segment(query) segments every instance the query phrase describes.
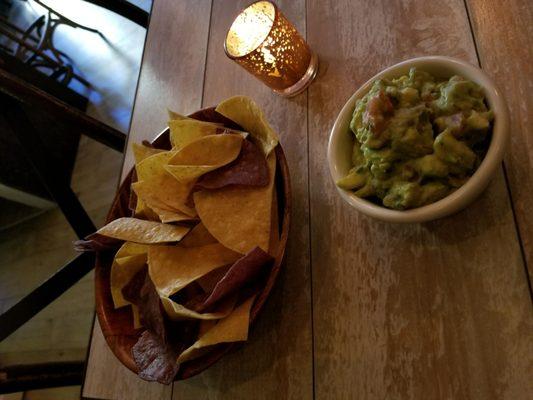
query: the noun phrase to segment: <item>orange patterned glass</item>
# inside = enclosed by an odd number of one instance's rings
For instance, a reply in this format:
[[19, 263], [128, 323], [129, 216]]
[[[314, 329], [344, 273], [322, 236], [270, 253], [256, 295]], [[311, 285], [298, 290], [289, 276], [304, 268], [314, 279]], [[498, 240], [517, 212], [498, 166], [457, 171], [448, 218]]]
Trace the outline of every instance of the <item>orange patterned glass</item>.
[[275, 4], [269, 1], [257, 1], [246, 8], [237, 16], [227, 34], [224, 46], [227, 56], [232, 59], [276, 92], [284, 96], [293, 96], [303, 91], [315, 77], [318, 70], [318, 58], [292, 24], [288, 21]]

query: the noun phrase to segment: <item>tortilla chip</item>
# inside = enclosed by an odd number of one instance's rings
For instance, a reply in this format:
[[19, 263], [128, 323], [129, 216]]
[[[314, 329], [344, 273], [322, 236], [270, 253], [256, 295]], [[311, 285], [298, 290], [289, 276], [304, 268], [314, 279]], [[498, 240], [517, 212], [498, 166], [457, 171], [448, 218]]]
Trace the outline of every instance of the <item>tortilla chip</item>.
[[163, 222], [157, 213], [149, 206], [144, 202], [137, 196], [137, 201], [138, 199], [141, 203], [141, 207], [142, 206], [141, 210], [138, 214], [136, 209], [135, 213], [135, 218], [144, 219], [148, 221], [150, 221]]
[[154, 206], [152, 208], [157, 215], [160, 221], [164, 223], [178, 222], [191, 221], [197, 220], [197, 218], [190, 216], [179, 211], [172, 211], [165, 209], [161, 209]]
[[[167, 113], [170, 121], [171, 120], [189, 120], [198, 121], [197, 119], [191, 118], [187, 116], [182, 115], [167, 108]], [[201, 121], [211, 124], [219, 126], [223, 126], [223, 124], [221, 123], [211, 122]]]
[[214, 135], [206, 136], [186, 145], [171, 158], [165, 168], [169, 172], [180, 182], [186, 182], [197, 178], [207, 172], [212, 171], [225, 165], [231, 162], [237, 158], [240, 152], [243, 139], [241, 135], [231, 134], [225, 134], [223, 135]]
[[230, 269], [231, 265], [227, 265], [214, 270], [200, 278], [196, 281], [205, 293], [211, 293], [217, 284], [224, 276], [227, 272]]
[[115, 259], [142, 254], [146, 254], [147, 252], [147, 246], [143, 244], [140, 244], [132, 242], [125, 242], [120, 248], [115, 255]]
[[142, 195], [138, 196], [146, 203], [148, 207], [152, 207], [158, 209], [165, 209], [169, 211], [177, 211], [183, 214], [187, 214], [190, 218], [195, 218], [197, 214], [193, 207], [187, 204], [190, 192], [194, 183], [181, 184], [168, 173], [168, 179], [173, 180], [172, 184], [165, 179], [161, 180], [135, 182], [135, 190]]
[[150, 156], [163, 152], [163, 150], [150, 147], [140, 144], [136, 143], [132, 143], [132, 148], [134, 156], [135, 164], [139, 164], [142, 161]]
[[164, 309], [168, 317], [172, 320], [176, 321], [186, 319], [213, 320], [225, 318], [231, 313], [234, 308], [237, 298], [234, 296], [219, 304], [221, 305], [215, 311], [207, 313], [202, 313], [195, 311], [175, 302], [167, 297], [161, 297], [161, 301]]
[[142, 326], [142, 324], [140, 320], [140, 315], [139, 310], [137, 306], [133, 304], [131, 304], [131, 307], [133, 319], [133, 325], [134, 329], [140, 329]]
[[122, 217], [111, 222], [97, 231], [96, 233], [105, 236], [121, 240], [144, 244], [175, 242], [180, 241], [182, 238], [190, 229], [189, 227], [166, 224], [138, 219], [134, 218]]
[[192, 247], [188, 248], [179, 246], [150, 246], [148, 253], [148, 257], [149, 273], [160, 296], [167, 297], [175, 293], [197, 279], [215, 269], [228, 264], [233, 263], [241, 256], [218, 243], [197, 247]]
[[192, 228], [189, 232], [180, 242], [180, 246], [185, 247], [195, 247], [207, 245], [209, 244], [218, 243], [217, 241], [209, 232], [200, 221], [197, 225]]
[[75, 251], [82, 252], [95, 252], [106, 251], [110, 250], [115, 249], [121, 245], [121, 241], [120, 240], [101, 235], [95, 232], [89, 235], [83, 240], [78, 240], [74, 242], [74, 247]]
[[205, 333], [216, 325], [218, 321], [216, 320], [202, 320], [199, 325], [198, 333], [198, 337], [200, 337], [204, 335]]
[[137, 305], [139, 304], [140, 292], [146, 281], [147, 272], [147, 268], [145, 267], [140, 269], [134, 274], [132, 276], [125, 286], [122, 289], [122, 293], [127, 302]]
[[205, 190], [193, 193], [195, 206], [201, 220], [210, 233], [221, 243], [226, 247], [242, 254], [246, 254], [255, 247], [258, 246], [265, 251], [269, 250], [271, 224], [272, 196], [276, 162], [275, 154], [271, 154], [267, 160], [270, 173], [268, 186], [258, 188], [240, 187], [226, 187], [215, 190]]
[[123, 289], [123, 295], [127, 300], [138, 307], [140, 318], [140, 322], [151, 332], [162, 340], [167, 341], [167, 334], [164, 316], [161, 310], [159, 297], [151, 280], [147, 272], [147, 268], [145, 267], [137, 272]]
[[[149, 157], [159, 153], [164, 152], [161, 150], [157, 150], [153, 148], [135, 143], [134, 142], [132, 146], [133, 152], [133, 156], [135, 160], [135, 169], [138, 170], [137, 166], [140, 162]], [[145, 217], [148, 219], [153, 220], [154, 213], [151, 213], [147, 207], [144, 201], [137, 196], [137, 202], [135, 206], [135, 210], [134, 215], [140, 217]], [[138, 171], [137, 173], [137, 179], [138, 177]]]
[[175, 152], [169, 151], [163, 151], [165, 152], [158, 153], [148, 157], [136, 165], [136, 170], [139, 181], [142, 181], [155, 179], [162, 175], [166, 176], [163, 166], [167, 164], [169, 159], [174, 156]]
[[249, 140], [244, 140], [240, 154], [233, 162], [203, 175], [196, 184], [196, 187], [207, 189], [218, 189], [230, 185], [259, 186], [264, 186], [268, 184], [269, 180], [269, 172], [266, 160], [261, 150]]
[[189, 144], [178, 151], [169, 160], [168, 165], [196, 165], [219, 164], [226, 164], [234, 160], [239, 154], [243, 139], [241, 135], [235, 134], [225, 134], [223, 135], [213, 135], [207, 136]]
[[[177, 210], [192, 217], [196, 216], [195, 210], [186, 205], [192, 187], [192, 183], [180, 183], [167, 172], [164, 167], [176, 152], [162, 152], [149, 157], [145, 159], [135, 167], [140, 181], [135, 183], [134, 189], [139, 197], [150, 206], [150, 203], [159, 208], [164, 208], [172, 210]], [[141, 186], [143, 192], [139, 191]]]
[[178, 371], [179, 366], [176, 361], [178, 350], [173, 344], [166, 343], [159, 338], [148, 331], [144, 331], [139, 339], [132, 349], [132, 355], [139, 371], [138, 376], [148, 381], [156, 381], [163, 384], [169, 384], [173, 382], [174, 378]]
[[[140, 144], [134, 143], [133, 142], [132, 147], [136, 166], [142, 161], [150, 156], [159, 153], [164, 151], [162, 150]], [[154, 220], [154, 213], [150, 212], [143, 200], [137, 197], [136, 204], [135, 203], [134, 213], [136, 216], [145, 217], [150, 220]]]
[[178, 150], [195, 141], [203, 137], [211, 135], [216, 135], [221, 128], [221, 125], [190, 119], [183, 119], [181, 120], [172, 120], [168, 122], [170, 133], [170, 139], [173, 149], [174, 150]]
[[125, 287], [135, 274], [146, 264], [147, 258], [146, 252], [143, 254], [139, 254], [116, 258], [113, 263], [111, 268], [110, 281], [111, 292], [112, 298], [115, 308], [120, 308], [131, 303], [125, 299], [122, 294], [122, 288]]
[[[151, 208], [164, 209], [170, 211], [178, 211], [165, 203], [158, 197], [156, 193], [151, 192], [152, 185], [147, 184], [146, 181], [139, 181], [132, 183], [131, 188], [136, 194], [139, 200], [143, 201], [143, 203], [147, 206]], [[156, 213], [152, 210], [157, 217], [158, 217]]]
[[136, 218], [145, 219], [151, 221], [160, 221], [159, 217], [141, 198], [140, 199], [133, 189], [132, 192], [135, 195], [136, 201], [134, 212], [134, 217]]
[[252, 138], [262, 149], [266, 157], [278, 145], [278, 137], [274, 130], [270, 127], [265, 118], [263, 113], [256, 103], [251, 98], [244, 96], [234, 96], [220, 103], [215, 110], [226, 117], [235, 122], [249, 132]]
[[172, 323], [167, 323], [160, 305], [160, 300], [150, 279], [146, 273], [146, 269], [142, 269], [145, 275], [145, 283], [137, 297], [142, 321], [147, 328], [132, 349], [132, 354], [141, 378], [151, 381], [155, 380], [164, 384], [171, 384], [178, 370], [178, 365], [176, 361], [177, 355], [185, 348], [190, 345], [192, 336], [197, 329], [197, 324], [188, 322]]
[[209, 296], [198, 309], [199, 311], [208, 310], [216, 303], [238, 291], [246, 285], [252, 283], [260, 277], [264, 269], [272, 264], [273, 258], [267, 253], [257, 247], [235, 262], [219, 282], [218, 282]]
[[239, 306], [227, 317], [221, 320], [213, 327], [201, 336], [197, 342], [180, 354], [177, 361], [182, 363], [196, 358], [206, 353], [202, 349], [221, 343], [235, 342], [247, 340], [249, 327], [250, 311], [256, 296], [254, 295], [248, 299]]
[[189, 120], [192, 119], [188, 117], [180, 114], [167, 108], [167, 112], [169, 120]]

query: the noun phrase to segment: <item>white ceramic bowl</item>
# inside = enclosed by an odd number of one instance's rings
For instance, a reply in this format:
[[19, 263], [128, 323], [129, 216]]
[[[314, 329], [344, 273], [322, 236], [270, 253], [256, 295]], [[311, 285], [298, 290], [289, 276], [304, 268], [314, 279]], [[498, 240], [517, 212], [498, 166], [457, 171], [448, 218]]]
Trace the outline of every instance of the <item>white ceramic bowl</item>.
[[352, 192], [337, 187], [342, 198], [353, 207], [364, 214], [385, 221], [410, 223], [427, 221], [437, 219], [457, 212], [471, 203], [485, 188], [500, 165], [509, 139], [509, 119], [507, 107], [501, 93], [490, 78], [480, 69], [458, 59], [440, 56], [431, 56], [411, 59], [392, 66], [384, 70], [373, 77], [357, 90], [345, 104], [337, 118], [330, 134], [328, 149], [328, 161], [331, 175], [334, 182], [346, 175], [351, 167], [351, 156], [353, 145], [353, 135], [350, 131], [349, 126], [356, 101], [365, 95], [370, 89], [374, 81], [381, 78], [395, 78], [408, 74], [410, 68], [415, 67], [428, 72], [438, 77], [448, 78], [455, 74], [475, 82], [483, 88], [489, 107], [494, 111], [494, 125], [490, 145], [486, 155], [479, 167], [468, 181], [461, 187], [446, 197], [432, 204], [404, 211], [388, 209], [356, 196]]

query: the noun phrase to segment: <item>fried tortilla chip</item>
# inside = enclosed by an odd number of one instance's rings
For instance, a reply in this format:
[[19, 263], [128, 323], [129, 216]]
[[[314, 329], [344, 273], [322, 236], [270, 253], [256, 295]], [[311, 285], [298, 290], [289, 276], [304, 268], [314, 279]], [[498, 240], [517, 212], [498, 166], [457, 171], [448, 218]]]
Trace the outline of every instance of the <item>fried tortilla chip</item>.
[[272, 196], [276, 162], [275, 154], [271, 154], [268, 158], [269, 174], [269, 184], [264, 187], [226, 187], [215, 190], [204, 190], [193, 193], [195, 207], [202, 222], [210, 233], [221, 243], [226, 247], [242, 254], [246, 254], [255, 247], [258, 246], [265, 251], [269, 250], [271, 224]]
[[[190, 120], [197, 121], [196, 119], [185, 116], [173, 111], [169, 109], [167, 109], [169, 120]], [[223, 124], [222, 123], [208, 122], [208, 123], [219, 126], [223, 126]]]
[[[161, 180], [149, 181], [143, 181], [137, 182], [132, 186], [140, 198], [145, 202], [148, 207], [152, 207], [158, 209], [164, 209], [170, 211], [177, 211], [183, 214], [187, 214], [190, 218], [194, 218], [198, 215], [195, 210], [188, 203], [189, 194], [193, 186], [194, 182], [181, 184], [167, 172], [168, 178], [174, 182], [168, 182], [166, 178]], [[169, 191], [164, 191], [166, 187]]]
[[139, 339], [132, 349], [132, 355], [139, 371], [138, 376], [148, 381], [156, 381], [163, 384], [169, 384], [173, 382], [174, 378], [178, 371], [179, 366], [176, 361], [178, 350], [173, 344], [165, 342], [149, 331], [144, 331]]
[[135, 274], [132, 275], [130, 279], [127, 283], [122, 289], [122, 294], [126, 301], [132, 304], [138, 305], [140, 302], [140, 292], [146, 281], [147, 271], [147, 267], [139, 269]]
[[[138, 305], [141, 321], [146, 329], [132, 349], [132, 354], [139, 371], [139, 377], [151, 381], [157, 381], [164, 384], [171, 384], [178, 370], [176, 359], [178, 354], [191, 343], [191, 336], [196, 329], [196, 325], [187, 322], [169, 323], [166, 319], [160, 306], [160, 300], [148, 275], [145, 267], [133, 278], [131, 283], [125, 291], [130, 296], [129, 300]], [[144, 272], [144, 283], [139, 291], [138, 286]]]
[[115, 255], [115, 259], [147, 253], [147, 246], [143, 244], [140, 244], [132, 242], [125, 242], [119, 249]]
[[226, 248], [218, 243], [197, 247], [192, 247], [188, 248], [179, 246], [149, 246], [148, 255], [149, 274], [160, 296], [167, 297], [177, 292], [192, 282], [213, 270], [222, 266], [235, 262], [240, 256], [239, 254]]
[[138, 181], [133, 183], [132, 183], [131, 187], [139, 199], [143, 201], [148, 207], [155, 208], [159, 210], [163, 209], [169, 211], [179, 211], [163, 202], [157, 195], [157, 194], [150, 191], [152, 186], [145, 183], [147, 181]]
[[138, 329], [142, 327], [142, 324], [140, 320], [140, 315], [139, 310], [137, 306], [133, 304], [131, 304], [132, 315], [133, 325], [134, 329]]
[[187, 145], [180, 150], [170, 159], [165, 167], [178, 181], [183, 182], [192, 181], [207, 172], [212, 171], [231, 162], [237, 158], [240, 152], [243, 139], [241, 135], [233, 134], [226, 134], [222, 135], [212, 135], [201, 138]]
[[199, 325], [198, 333], [198, 337], [200, 337], [204, 335], [205, 333], [216, 325], [218, 321], [216, 320], [202, 320]]
[[133, 218], [124, 217], [115, 220], [98, 230], [96, 233], [105, 236], [121, 240], [144, 244], [175, 242], [180, 241], [182, 238], [190, 229], [189, 227], [166, 224]]
[[167, 112], [169, 120], [189, 120], [192, 119], [188, 117], [180, 114], [167, 108]]
[[208, 347], [221, 343], [236, 342], [247, 340], [249, 327], [250, 311], [256, 296], [252, 296], [240, 305], [230, 314], [225, 318], [221, 320], [215, 325], [201, 336], [193, 345], [180, 354], [177, 361], [181, 363], [197, 358], [204, 354]]
[[211, 135], [216, 135], [222, 128], [220, 125], [191, 119], [183, 119], [181, 120], [172, 120], [168, 122], [170, 133], [170, 140], [174, 151], [175, 150], [179, 150], [191, 143], [203, 137]]
[[194, 226], [180, 242], [180, 246], [185, 247], [195, 247], [202, 246], [210, 244], [218, 243], [217, 241], [209, 232], [200, 221], [196, 226]]
[[[147, 250], [145, 247], [144, 251], [137, 254], [119, 257], [116, 256], [111, 268], [110, 279], [110, 284], [112, 297], [115, 308], [123, 307], [131, 303], [125, 299], [122, 294], [122, 290], [139, 270], [146, 264], [147, 258]], [[130, 242], [126, 242], [121, 249], [125, 246], [129, 246]]]
[[148, 274], [146, 266], [136, 273], [127, 285], [123, 288], [122, 293], [127, 300], [138, 307], [141, 324], [147, 328], [151, 332], [163, 341], [167, 341], [167, 334], [166, 330], [165, 319], [160, 307], [160, 299]]
[[74, 242], [74, 247], [75, 251], [82, 252], [97, 252], [110, 250], [118, 248], [121, 244], [120, 240], [101, 235], [95, 232], [89, 235], [83, 240], [78, 240]]
[[[180, 183], [167, 172], [164, 167], [175, 154], [175, 152], [162, 152], [149, 157], [145, 159], [136, 166], [136, 169], [139, 180], [135, 185], [135, 189], [138, 196], [149, 205], [148, 196], [150, 196], [150, 200], [153, 205], [159, 208], [166, 208], [170, 210], [177, 210], [192, 217], [196, 216], [195, 210], [186, 205], [193, 183]], [[158, 204], [155, 204], [156, 198]], [[165, 204], [162, 207], [160, 203]]]
[[135, 218], [143, 219], [151, 221], [160, 221], [159, 217], [143, 200], [139, 198], [135, 192], [133, 191], [136, 199], [136, 203], [134, 213]]
[[201, 288], [206, 293], [210, 294], [213, 290], [217, 284], [224, 276], [232, 265], [226, 265], [226, 266], [218, 268], [203, 276], [196, 281]]
[[155, 207], [151, 207], [158, 216], [160, 221], [164, 223], [178, 222], [191, 221], [197, 220], [196, 216], [195, 218], [176, 210], [172, 211], [163, 208], [159, 208], [154, 206]]
[[239, 156], [231, 163], [203, 175], [196, 184], [196, 187], [207, 189], [217, 189], [231, 185], [256, 186], [264, 186], [268, 184], [269, 180], [269, 172], [266, 160], [261, 150], [249, 140], [243, 140], [242, 147]]
[[158, 149], [141, 144], [133, 143], [132, 148], [134, 156], [135, 164], [139, 164], [142, 161], [150, 156], [163, 152], [163, 150]]
[[244, 96], [234, 96], [222, 102], [216, 107], [216, 111], [238, 124], [251, 134], [252, 139], [261, 147], [266, 157], [278, 145], [278, 138], [276, 133], [270, 126], [266, 120], [263, 113], [256, 103], [251, 98]]
[[[150, 156], [158, 153], [163, 152], [163, 150], [157, 149], [141, 144], [133, 143], [132, 146], [135, 162], [136, 165], [142, 161]], [[153, 220], [154, 215], [150, 211], [146, 206], [142, 199], [137, 198], [134, 210], [136, 216], [141, 216]]]
[[271, 256], [256, 246], [254, 249], [238, 260], [234, 263], [222, 278], [216, 285], [209, 296], [198, 309], [199, 311], [208, 310], [216, 303], [238, 291], [246, 285], [252, 283], [260, 277], [265, 268], [270, 266], [273, 260]]
[[195, 311], [175, 302], [171, 299], [167, 297], [161, 297], [161, 301], [168, 317], [172, 320], [176, 321], [186, 319], [213, 320], [225, 318], [231, 313], [235, 305], [237, 298], [234, 296], [220, 303], [220, 304], [216, 309], [208, 313], [203, 313]]

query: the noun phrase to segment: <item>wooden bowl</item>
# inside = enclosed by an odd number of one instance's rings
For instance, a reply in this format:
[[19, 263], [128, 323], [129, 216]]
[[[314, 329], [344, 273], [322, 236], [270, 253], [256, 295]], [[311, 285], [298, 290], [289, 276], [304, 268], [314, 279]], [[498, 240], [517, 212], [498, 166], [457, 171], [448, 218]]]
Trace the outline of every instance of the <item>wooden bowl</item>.
[[[96, 258], [95, 275], [96, 307], [99, 322], [104, 336], [109, 346], [117, 358], [134, 373], [138, 372], [137, 368], [132, 356], [132, 348], [140, 336], [142, 329], [134, 329], [132, 319], [131, 307], [114, 308], [110, 290], [110, 271], [113, 258], [113, 254], [99, 253]], [[263, 306], [278, 276], [283, 260], [288, 237], [291, 207], [291, 196], [290, 179], [287, 162], [282, 149], [279, 144], [275, 149], [277, 164], [275, 179], [275, 183], [277, 191], [280, 240], [274, 263], [269, 275], [251, 310], [250, 325], [254, 322]], [[228, 343], [215, 346], [211, 352], [200, 358], [186, 362], [181, 366], [175, 380], [187, 379], [205, 370], [236, 347], [239, 343]], [[131, 184], [134, 179], [134, 168], [127, 176], [118, 191], [107, 217], [107, 222], [132, 214], [128, 206], [130, 198]], [[211, 122], [219, 122], [230, 128], [242, 129], [230, 120], [215, 112], [214, 108], [206, 108], [189, 116], [195, 119]], [[169, 130], [165, 129], [152, 143], [156, 148], [170, 149]]]

